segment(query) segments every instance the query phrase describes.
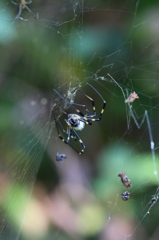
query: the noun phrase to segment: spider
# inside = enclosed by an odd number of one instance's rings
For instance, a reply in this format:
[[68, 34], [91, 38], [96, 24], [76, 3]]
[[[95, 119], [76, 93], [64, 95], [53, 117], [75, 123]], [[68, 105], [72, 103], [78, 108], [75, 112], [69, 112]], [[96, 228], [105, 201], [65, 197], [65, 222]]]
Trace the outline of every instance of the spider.
[[121, 196], [123, 201], [127, 201], [129, 199], [130, 195], [131, 194], [127, 191], [126, 191], [122, 193]]
[[[106, 104], [106, 102], [99, 92], [91, 85], [88, 83], [86, 84], [94, 91], [95, 91], [102, 100], [103, 104], [103, 106], [100, 112], [100, 114], [98, 118], [97, 115], [95, 106], [95, 102], [92, 98], [81, 91], [82, 90], [77, 89], [80, 93], [84, 95], [84, 97], [91, 101], [93, 113], [94, 114], [90, 115], [89, 112], [88, 108], [84, 105], [74, 103], [70, 103], [67, 99], [60, 94], [59, 93], [58, 91], [54, 89], [54, 91], [59, 97], [76, 111], [76, 113], [73, 113], [67, 114], [67, 119], [65, 119], [67, 130], [64, 129], [60, 121], [60, 120], [55, 117], [55, 121], [58, 134], [59, 138], [65, 143], [68, 144], [71, 138], [72, 138], [76, 141], [78, 141], [81, 145], [81, 150], [78, 152], [80, 156], [81, 155], [84, 153], [86, 147], [84, 143], [77, 133], [77, 131], [80, 131], [84, 129], [85, 125], [92, 125], [92, 122], [96, 121], [100, 121], [104, 112]], [[87, 114], [83, 114], [76, 106], [80, 106], [84, 107]], [[62, 131], [62, 132], [66, 134], [66, 138], [63, 138], [60, 133], [60, 131], [58, 125], [59, 125]]]
[[121, 181], [126, 188], [133, 186], [132, 185], [130, 180], [125, 173], [126, 172], [122, 172], [118, 174], [118, 177], [122, 178], [121, 179]]
[[20, 0], [20, 3], [13, 1], [15, 0], [10, 0], [12, 4], [13, 3], [15, 5], [19, 5], [19, 11], [15, 18], [16, 19], [20, 19], [25, 21], [29, 21], [28, 20], [21, 17], [21, 16], [23, 9], [27, 9], [30, 14], [34, 16], [32, 17], [38, 18], [38, 14], [36, 17], [34, 14], [27, 5], [31, 4], [32, 2], [32, 0], [27, 0], [29, 1], [24, 0]]

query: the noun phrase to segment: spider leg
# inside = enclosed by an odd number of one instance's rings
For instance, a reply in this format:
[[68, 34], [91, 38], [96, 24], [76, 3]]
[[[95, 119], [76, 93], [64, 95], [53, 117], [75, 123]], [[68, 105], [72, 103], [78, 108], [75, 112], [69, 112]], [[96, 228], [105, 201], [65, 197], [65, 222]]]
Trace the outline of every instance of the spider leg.
[[64, 139], [61, 141], [64, 141], [67, 145], [70, 140], [71, 136], [71, 130], [70, 126], [67, 126], [67, 133], [66, 131], [67, 135], [67, 139], [62, 138]]
[[[67, 122], [67, 131], [64, 129], [60, 121], [61, 120], [57, 120], [55, 117], [56, 128], [57, 128], [58, 135], [61, 140], [67, 144], [68, 144], [68, 141], [69, 143], [71, 136], [75, 141], [79, 140], [76, 138], [76, 135], [75, 137], [72, 131], [72, 127], [71, 129], [70, 125], [66, 119], [65, 120], [66, 124]], [[65, 140], [65, 138], [61, 136], [60, 131], [58, 125], [59, 124], [62, 131], [64, 133], [68, 136], [67, 137]]]
[[[65, 120], [68, 126], [67, 127], [67, 131], [64, 129], [60, 121], [54, 116], [56, 127], [58, 135], [61, 140], [62, 141], [67, 144], [69, 143], [71, 137], [74, 137], [72, 138], [76, 141], [78, 140], [82, 147], [81, 151], [79, 152], [73, 147], [74, 150], [80, 154], [78, 155], [82, 155], [84, 152], [85, 148], [86, 148], [84, 143], [83, 142], [80, 138], [76, 131], [72, 128], [71, 129], [70, 125], [66, 119]], [[59, 124], [62, 130], [67, 136], [67, 138], [66, 139], [61, 136], [58, 125]]]
[[[84, 143], [83, 142], [80, 138], [76, 131], [72, 128], [69, 128], [70, 132], [70, 138], [72, 138], [76, 141], [78, 141], [81, 145], [82, 147], [80, 152], [73, 146], [70, 147], [72, 148], [80, 155], [82, 155], [84, 152], [85, 148], [86, 148]], [[69, 143], [65, 141], [66, 145], [67, 144]]]
[[89, 111], [87, 107], [86, 106], [86, 105], [74, 103], [72, 103], [73, 105], [85, 108], [85, 110], [88, 114], [89, 112]]
[[21, 5], [19, 5], [19, 9], [18, 13], [15, 18], [16, 19], [20, 18], [20, 17], [22, 13], [22, 9]]
[[87, 98], [91, 101], [93, 110], [93, 115], [86, 114], [84, 117], [85, 120], [88, 121], [100, 121], [104, 112], [106, 104], [106, 102], [102, 96], [93, 86], [88, 83], [86, 84], [93, 89], [98, 95], [102, 100], [103, 101], [103, 105], [102, 109], [98, 118], [93, 118], [96, 117], [97, 114], [96, 113], [95, 103], [94, 99], [89, 96], [80, 90], [77, 90], [81, 93]]
[[[79, 155], [82, 155], [83, 154], [86, 147], [85, 146], [85, 145], [75, 130], [68, 125], [68, 129], [67, 133], [68, 135], [66, 140], [63, 139], [63, 140], [67, 145], [69, 141], [72, 136], [74, 140], [77, 141], [78, 140], [81, 145], [81, 147], [82, 147], [80, 152], [76, 151], [78, 150], [73, 147], [72, 148], [77, 152], [78, 152]], [[67, 124], [69, 124], [67, 121], [66, 119]]]
[[[68, 125], [67, 130], [67, 131], [64, 129], [60, 121], [54, 116], [56, 127], [58, 135], [61, 140], [62, 141], [66, 143], [67, 145], [70, 139], [70, 133], [71, 135], [70, 131], [70, 127]], [[61, 136], [60, 131], [58, 125], [59, 123], [61, 130], [62, 128], [63, 134], [64, 132], [67, 136], [67, 138], [66, 139]]]
[[28, 0], [27, 2], [26, 0], [26, 4], [31, 4], [32, 2], [32, 0]]
[[[85, 118], [85, 115], [78, 109], [73, 105], [77, 105], [72, 103], [71, 103], [66, 99], [55, 89], [53, 89], [56, 94], [65, 102], [75, 110], [80, 116], [84, 118], [86, 124], [91, 125], [91, 122]], [[82, 105], [80, 106], [84, 106], [86, 105]]]
[[[25, 7], [32, 16], [37, 19], [38, 18], [38, 14], [36, 15], [32, 12], [28, 6], [25, 6]], [[32, 2], [31, 0], [28, 4], [32, 3]]]
[[18, 5], [20, 4], [12, 0], [10, 0], [12, 4], [13, 3], [14, 5]]
[[78, 140], [81, 145], [81, 151], [77, 153], [80, 155], [82, 155], [84, 153], [85, 149], [86, 148], [84, 143], [79, 136], [76, 131], [72, 128], [71, 127], [71, 131], [75, 136], [77, 140]]
[[[79, 89], [77, 90], [81, 93], [92, 102], [93, 110], [93, 115], [85, 114], [87, 115], [83, 116], [87, 118], [87, 116], [93, 117], [97, 116], [96, 115], [95, 103], [94, 100], [92, 98], [80, 90]], [[89, 111], [88, 110], [88, 112], [89, 112]], [[85, 120], [86, 120], [86, 119], [85, 118]]]
[[92, 121], [91, 123], [92, 120], [90, 119], [86, 119], [88, 118], [84, 117], [79, 120], [82, 122], [83, 122], [88, 125], [92, 125]]
[[[89, 85], [98, 95], [102, 100], [103, 101], [103, 105], [102, 109], [98, 118], [94, 119], [91, 120], [94, 121], [100, 121], [104, 112], [106, 106], [106, 102], [102, 96], [93, 86], [88, 83], [86, 84]], [[95, 114], [95, 116], [96, 116], [96, 115]]]
[[27, 9], [30, 14], [35, 15], [33, 13], [28, 6], [25, 5], [26, 10]]

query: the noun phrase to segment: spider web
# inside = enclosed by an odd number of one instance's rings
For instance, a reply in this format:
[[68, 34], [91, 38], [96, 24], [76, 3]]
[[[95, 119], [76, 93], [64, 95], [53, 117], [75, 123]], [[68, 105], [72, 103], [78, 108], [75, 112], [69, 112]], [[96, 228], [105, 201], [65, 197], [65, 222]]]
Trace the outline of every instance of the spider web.
[[[54, 1], [36, 1], [26, 4], [33, 14], [23, 8], [19, 19], [15, 19], [19, 10], [19, 1], [1, 1], [0, 8], [1, 77], [0, 100], [1, 115], [0, 126], [1, 135], [0, 196], [0, 236], [1, 240], [26, 239], [105, 239], [116, 240], [158, 239], [159, 228], [157, 215], [158, 205], [158, 186], [159, 182], [158, 165], [158, 150], [159, 146], [158, 133], [159, 124], [158, 117], [158, 88], [159, 84], [158, 75], [158, 45], [159, 41], [158, 30], [158, 2], [130, 1], [77, 1], [66, 0]], [[106, 100], [107, 104], [101, 121], [94, 123], [78, 133], [86, 147], [85, 153], [80, 157], [77, 153], [80, 148], [80, 144], [72, 138], [67, 146], [58, 137], [54, 121], [55, 114], [66, 130], [65, 118], [77, 108], [84, 114], [93, 114], [91, 102], [80, 93], [78, 89], [94, 99], [98, 117], [102, 108], [102, 102], [99, 96], [93, 89], [88, 87], [87, 82], [93, 86], [102, 96]], [[131, 188], [125, 189], [117, 175], [121, 172], [125, 172], [132, 184]], [[140, 97], [132, 102], [124, 102], [134, 91]], [[60, 162], [56, 161], [56, 152], [65, 154], [67, 158]], [[131, 193], [128, 201], [122, 201], [121, 194], [127, 190]], [[53, 92], [54, 87], [63, 98]]]

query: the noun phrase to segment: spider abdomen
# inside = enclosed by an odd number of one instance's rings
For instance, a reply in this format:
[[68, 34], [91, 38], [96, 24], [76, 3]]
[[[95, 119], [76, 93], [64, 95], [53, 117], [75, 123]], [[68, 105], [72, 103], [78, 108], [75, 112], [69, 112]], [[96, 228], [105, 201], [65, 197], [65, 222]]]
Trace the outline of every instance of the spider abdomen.
[[79, 115], [75, 114], [68, 114], [68, 122], [71, 126], [73, 128], [76, 130], [80, 130], [80, 131], [84, 129], [85, 125], [85, 124], [82, 120], [81, 122], [81, 117]]

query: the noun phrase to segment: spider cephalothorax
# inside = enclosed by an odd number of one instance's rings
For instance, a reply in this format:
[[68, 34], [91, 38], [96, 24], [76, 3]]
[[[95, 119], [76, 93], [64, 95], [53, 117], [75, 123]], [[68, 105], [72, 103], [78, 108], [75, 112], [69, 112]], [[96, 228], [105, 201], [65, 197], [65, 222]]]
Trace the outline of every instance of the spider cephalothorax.
[[[67, 144], [70, 140], [70, 138], [73, 138], [74, 140], [78, 140], [81, 145], [81, 151], [77, 153], [79, 153], [79, 155], [83, 154], [86, 147], [85, 146], [85, 145], [79, 136], [76, 131], [80, 131], [84, 129], [85, 125], [85, 124], [90, 125], [92, 125], [92, 122], [96, 121], [100, 121], [104, 112], [105, 106], [106, 106], [106, 102], [101, 95], [94, 87], [87, 83], [98, 95], [102, 100], [103, 102], [103, 106], [100, 112], [100, 113], [99, 117], [97, 117], [94, 99], [84, 93], [80, 90], [78, 88], [77, 92], [78, 91], [84, 95], [85, 97], [86, 98], [91, 101], [92, 105], [93, 114], [91, 116], [89, 113], [88, 108], [86, 108], [86, 105], [82, 105], [74, 103], [69, 103], [64, 97], [60, 95], [58, 91], [54, 89], [54, 92], [68, 104], [76, 111], [76, 113], [72, 113], [67, 115], [67, 119], [65, 119], [65, 121], [67, 125], [67, 130], [65, 130], [60, 121], [60, 120], [55, 117], [56, 126], [58, 133], [60, 139]], [[80, 106], [84, 107], [87, 114], [83, 114], [76, 106]], [[60, 133], [60, 131], [58, 125], [60, 126], [63, 133], [68, 137], [64, 138], [62, 137]]]
[[85, 124], [82, 117], [76, 114], [68, 114], [68, 119], [66, 121], [68, 125], [71, 125], [69, 126], [73, 128], [77, 131], [78, 130], [82, 130], [85, 126]]

